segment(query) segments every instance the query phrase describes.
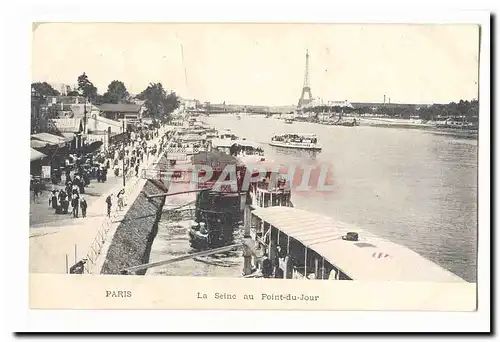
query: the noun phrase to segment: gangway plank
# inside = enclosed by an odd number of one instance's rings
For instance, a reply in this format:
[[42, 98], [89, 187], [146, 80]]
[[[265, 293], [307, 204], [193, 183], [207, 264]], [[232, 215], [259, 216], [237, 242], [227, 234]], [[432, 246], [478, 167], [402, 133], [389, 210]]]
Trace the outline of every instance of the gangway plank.
[[191, 190], [173, 193], [167, 193], [155, 194], [151, 195], [146, 193], [144, 193], [146, 198], [148, 199], [160, 197], [166, 197], [183, 194], [192, 193], [202, 192], [205, 189], [199, 189], [195, 190]]
[[[168, 193], [154, 194], [152, 195], [145, 193], [146, 198], [150, 199], [151, 198], [161, 197], [165, 197], [177, 195], [190, 193], [194, 193], [206, 191], [220, 192], [221, 193], [237, 194], [242, 195], [247, 193], [245, 192], [226, 192], [218, 191], [211, 189], [198, 189], [194, 190], [189, 190], [180, 192], [172, 193]], [[254, 208], [253, 205], [252, 208]]]
[[142, 270], [160, 266], [191, 259], [198, 257], [208, 256], [211, 255], [231, 251], [238, 248], [243, 247], [242, 243], [238, 244], [235, 244], [218, 248], [205, 251], [198, 252], [177, 257], [166, 260], [130, 267], [122, 270], [122, 274], [128, 274]]

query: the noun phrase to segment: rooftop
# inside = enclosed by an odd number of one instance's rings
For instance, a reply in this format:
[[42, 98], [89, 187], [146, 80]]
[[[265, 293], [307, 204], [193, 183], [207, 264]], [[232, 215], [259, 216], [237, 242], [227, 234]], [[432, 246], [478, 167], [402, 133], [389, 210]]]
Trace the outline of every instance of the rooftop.
[[102, 104], [97, 106], [101, 111], [106, 112], [112, 112], [131, 113], [138, 113], [141, 107], [141, 105], [135, 104]]
[[32, 148], [30, 148], [30, 162], [33, 161], [45, 158], [46, 157], [47, 157], [46, 155]]

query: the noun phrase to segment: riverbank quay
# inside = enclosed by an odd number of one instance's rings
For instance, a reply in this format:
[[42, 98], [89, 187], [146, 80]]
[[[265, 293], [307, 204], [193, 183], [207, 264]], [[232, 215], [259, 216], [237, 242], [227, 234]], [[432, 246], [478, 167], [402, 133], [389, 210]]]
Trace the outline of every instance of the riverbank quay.
[[[123, 210], [115, 215], [111, 221], [98, 232], [89, 252], [89, 262], [87, 262], [87, 272], [93, 274], [120, 274], [121, 269], [135, 263], [139, 264], [149, 257], [149, 250], [152, 240], [156, 234], [155, 228], [164, 202], [164, 197], [151, 201], [145, 197], [145, 193], [164, 193], [169, 189], [160, 187], [149, 180], [140, 176], [136, 181], [133, 187], [129, 189], [127, 197], [129, 205]], [[174, 131], [173, 135], [162, 147], [162, 152], [169, 147], [175, 136], [176, 126], [165, 126], [160, 138], [165, 135], [167, 131]], [[163, 152], [149, 160], [146, 169], [150, 167], [159, 168], [164, 157]]]
[[385, 118], [361, 117], [361, 125], [367, 126], [382, 127], [388, 127], [411, 128], [427, 128], [427, 129], [435, 127], [435, 124], [433, 124], [429, 121], [426, 121], [418, 119], [405, 119]]
[[437, 127], [436, 121], [427, 121], [412, 119], [401, 119], [379, 118], [364, 118], [360, 121], [362, 126], [374, 127], [389, 128], [412, 129], [419, 130], [433, 134], [444, 135], [448, 135], [456, 138], [473, 139], [477, 139], [478, 135], [478, 131], [473, 129], [449, 128], [445, 128]]
[[[103, 232], [117, 214], [116, 194], [123, 188], [123, 177], [111, 175], [105, 183], [92, 182], [91, 186], [87, 187], [85, 195], [88, 205], [86, 218], [74, 218], [69, 215], [54, 215], [54, 210], [48, 207], [48, 195], [39, 199], [39, 203], [33, 204], [33, 213], [30, 217], [30, 262], [29, 269], [30, 273], [68, 273], [70, 267], [80, 261], [85, 260], [85, 265], [88, 269], [92, 263], [89, 259], [95, 259], [99, 252], [95, 243], [99, 233]], [[129, 202], [133, 195], [132, 191], [140, 177], [135, 177], [135, 173], [131, 170], [126, 178], [125, 204]], [[107, 217], [105, 200], [107, 196], [113, 194], [112, 218]], [[141, 166], [145, 168], [149, 167], [157, 158], [150, 156]], [[167, 129], [163, 127], [158, 137], [148, 143], [153, 145], [158, 142]], [[127, 207], [121, 211], [126, 211]]]
[[[155, 263], [198, 252], [191, 247], [188, 234], [189, 230], [194, 223], [194, 216], [196, 193], [187, 193], [167, 197], [163, 207], [163, 211], [158, 225], [157, 232], [151, 246], [148, 263]], [[200, 277], [219, 277], [236, 278], [241, 277], [244, 261], [241, 249], [218, 253], [207, 256], [200, 256], [155, 267], [148, 268], [145, 274], [147, 276], [177, 276]], [[235, 233], [235, 244], [243, 239], [243, 231], [240, 226]], [[168, 193], [176, 193], [179, 192], [173, 186]]]

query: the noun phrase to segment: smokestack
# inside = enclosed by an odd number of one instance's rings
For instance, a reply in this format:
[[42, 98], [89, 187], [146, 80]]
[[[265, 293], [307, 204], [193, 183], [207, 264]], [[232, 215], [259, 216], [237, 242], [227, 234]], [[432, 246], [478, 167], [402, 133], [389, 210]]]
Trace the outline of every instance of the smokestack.
[[389, 97], [388, 102], [390, 105], [391, 101], [391, 98]]
[[383, 102], [385, 105], [386, 101], [386, 96], [384, 93], [384, 98]]

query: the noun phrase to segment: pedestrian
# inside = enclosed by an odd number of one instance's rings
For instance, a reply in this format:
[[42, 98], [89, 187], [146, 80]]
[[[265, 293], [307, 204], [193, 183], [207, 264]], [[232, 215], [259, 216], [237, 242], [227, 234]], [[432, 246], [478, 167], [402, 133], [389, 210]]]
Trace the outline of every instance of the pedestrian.
[[111, 194], [106, 198], [107, 208], [107, 216], [110, 217], [112, 205], [112, 198], [111, 200], [112, 194]]
[[[36, 204], [39, 194], [39, 190], [40, 188], [37, 180], [34, 180], [32, 183], [32, 189], [34, 197], [34, 201]], [[41, 191], [40, 192], [41, 194]]]
[[62, 208], [61, 211], [63, 214], [67, 214], [68, 212], [69, 202], [68, 198], [69, 194], [65, 194], [67, 193], [63, 191], [65, 190], [61, 190], [61, 196], [62, 200], [60, 202]]
[[87, 203], [84, 197], [82, 196], [80, 200], [80, 206], [82, 214], [83, 219], [84, 218], [86, 217]]
[[106, 182], [107, 178], [107, 171], [108, 173], [107, 169], [103, 169], [102, 174], [102, 181], [103, 183]]
[[119, 210], [123, 210], [122, 209], [124, 205], [123, 202], [123, 198], [125, 191], [123, 188], [119, 193], [118, 191], [117, 198], [117, 203]]
[[49, 196], [49, 207], [53, 207], [51, 208], [55, 209], [57, 208], [57, 197], [56, 190], [52, 190], [52, 191]]
[[139, 165], [138, 163], [135, 167], [135, 174], [136, 172], [135, 176], [138, 177], [139, 169]]
[[72, 192], [72, 182], [70, 181], [68, 182], [67, 182], [65, 191], [68, 196], [71, 196]]
[[79, 197], [78, 193], [73, 193], [72, 198], [72, 208], [73, 216], [74, 218], [78, 218], [79, 201]]

